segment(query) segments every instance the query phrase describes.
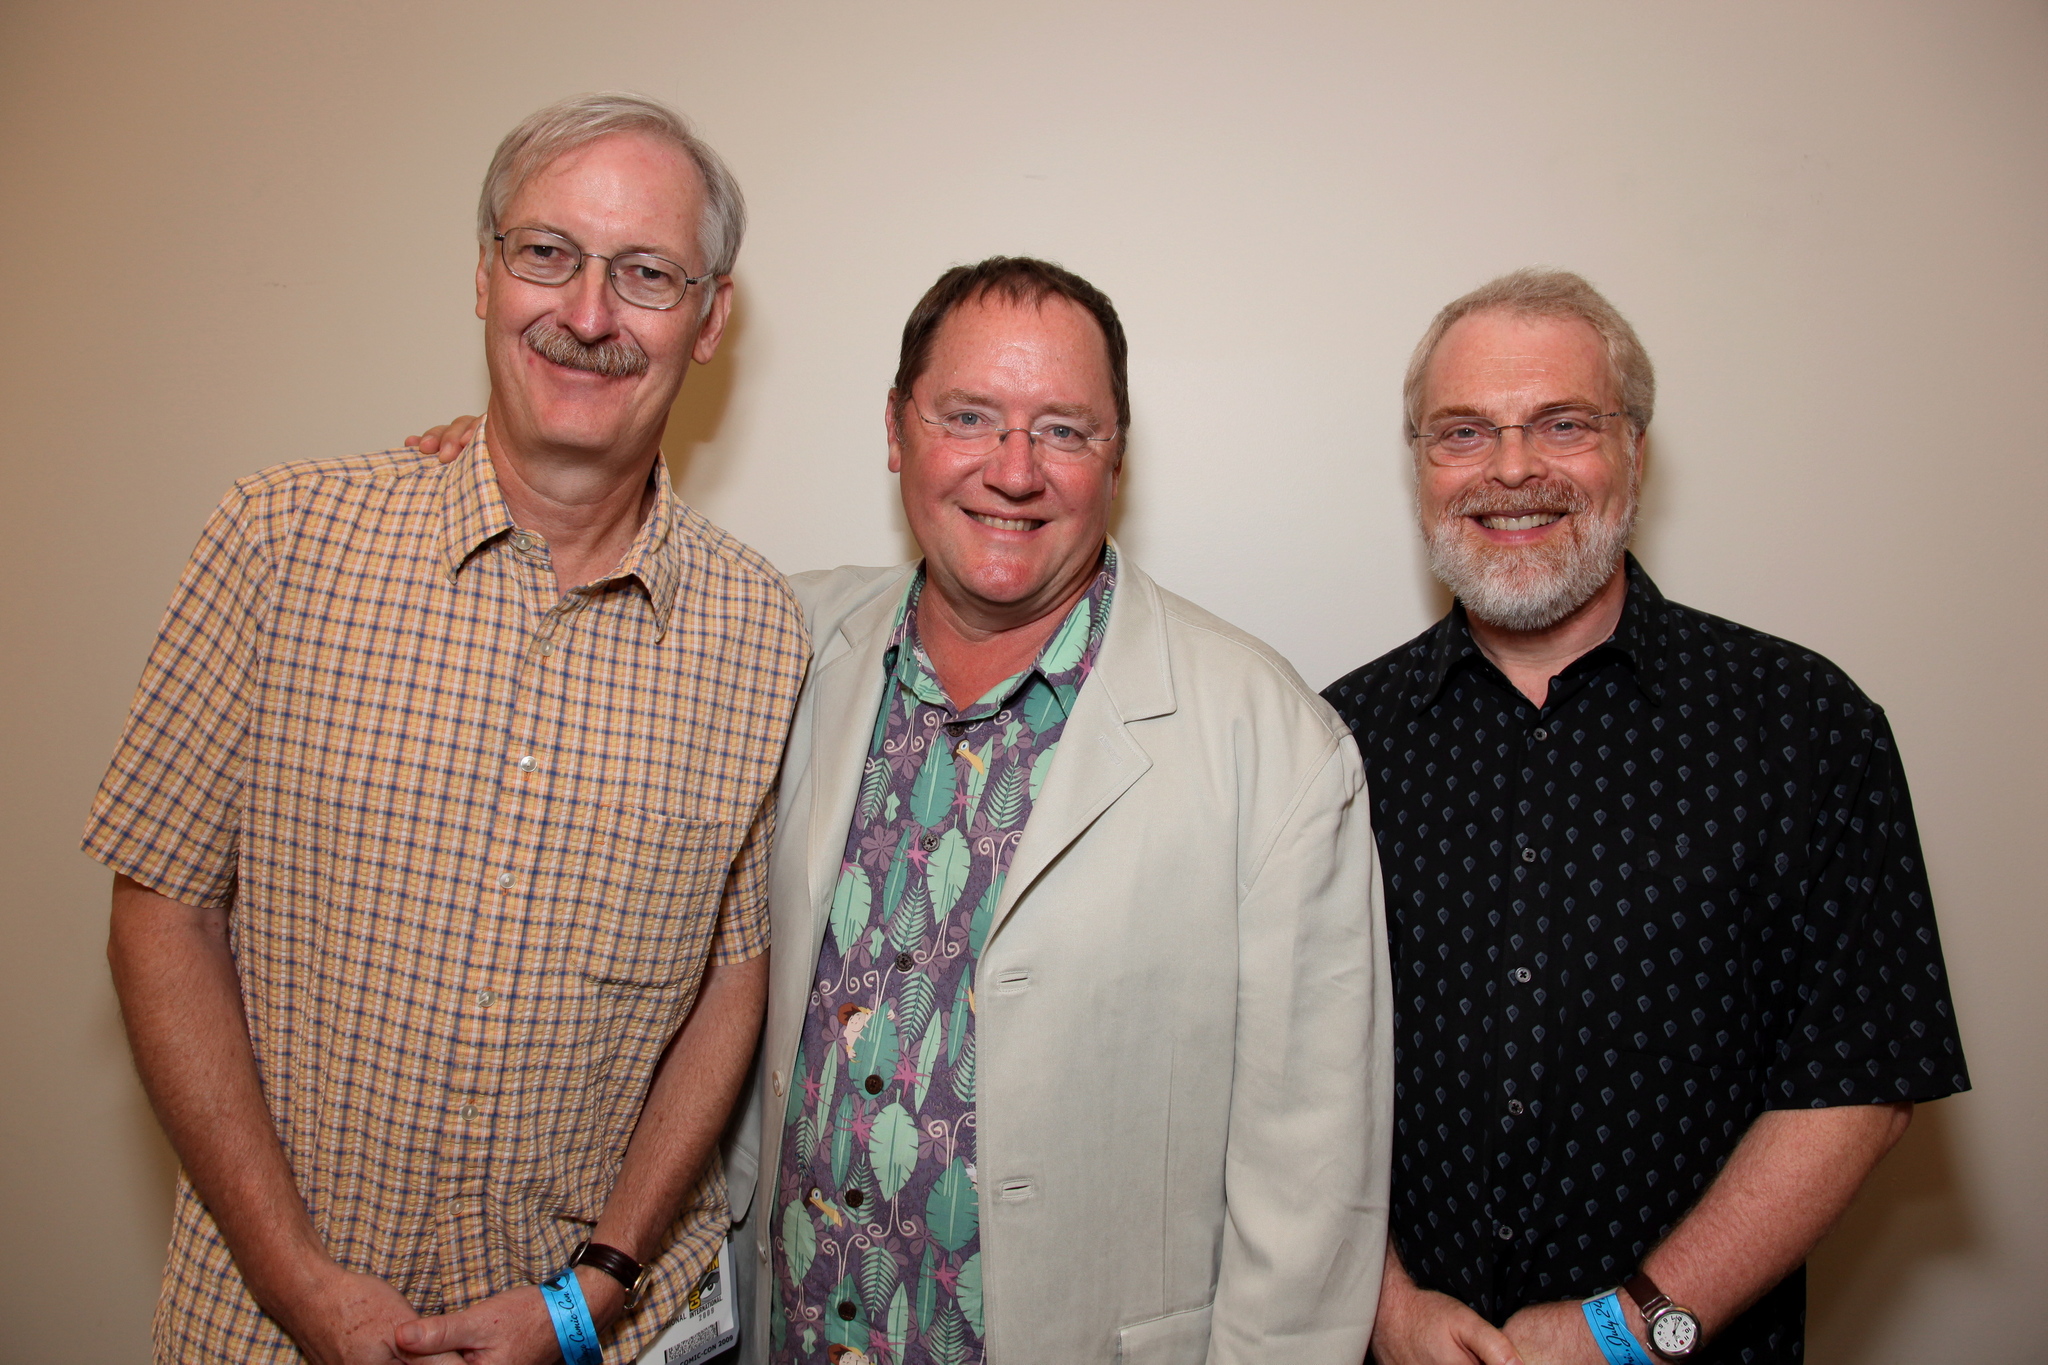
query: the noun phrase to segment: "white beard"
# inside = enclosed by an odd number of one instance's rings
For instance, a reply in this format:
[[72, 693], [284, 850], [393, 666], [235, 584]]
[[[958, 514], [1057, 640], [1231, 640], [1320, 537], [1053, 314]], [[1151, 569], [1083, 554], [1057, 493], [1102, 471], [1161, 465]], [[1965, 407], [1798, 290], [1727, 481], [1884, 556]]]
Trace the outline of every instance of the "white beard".
[[[1497, 628], [1521, 632], [1540, 631], [1558, 623], [1593, 597], [1614, 575], [1631, 536], [1638, 505], [1638, 477], [1632, 472], [1627, 500], [1610, 519], [1593, 519], [1589, 500], [1579, 486], [1565, 481], [1513, 490], [1477, 486], [1450, 503], [1435, 524], [1422, 525], [1432, 574], [1461, 601], [1469, 615]], [[1569, 534], [1535, 546], [1505, 548], [1488, 545], [1466, 525], [1466, 517], [1493, 512], [1511, 514], [1534, 511], [1564, 512]]]

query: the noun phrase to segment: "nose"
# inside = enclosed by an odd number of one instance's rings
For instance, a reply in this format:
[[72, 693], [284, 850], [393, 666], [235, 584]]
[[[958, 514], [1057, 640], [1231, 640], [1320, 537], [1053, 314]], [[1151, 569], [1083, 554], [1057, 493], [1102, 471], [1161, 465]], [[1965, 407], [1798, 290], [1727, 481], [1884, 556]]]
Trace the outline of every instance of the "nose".
[[609, 276], [610, 261], [598, 256], [587, 256], [581, 269], [562, 287], [562, 303], [558, 313], [564, 326], [581, 341], [593, 343], [616, 332], [619, 303]]
[[1029, 431], [1022, 429], [1008, 429], [1000, 435], [997, 447], [984, 461], [982, 479], [992, 489], [1010, 498], [1021, 500], [1032, 496], [1044, 486], [1043, 471]]
[[1527, 429], [1521, 426], [1500, 427], [1496, 445], [1488, 460], [1487, 473], [1490, 478], [1509, 487], [1517, 487], [1546, 471], [1546, 461], [1529, 439]]

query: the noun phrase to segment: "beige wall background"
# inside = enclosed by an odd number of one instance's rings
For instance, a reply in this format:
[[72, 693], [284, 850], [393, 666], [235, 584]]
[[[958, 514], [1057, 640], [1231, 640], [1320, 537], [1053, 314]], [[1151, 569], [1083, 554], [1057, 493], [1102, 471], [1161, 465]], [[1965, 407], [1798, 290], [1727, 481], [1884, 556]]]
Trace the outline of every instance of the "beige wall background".
[[1161, 580], [1272, 641], [1317, 685], [1409, 638], [1442, 608], [1414, 549], [1396, 395], [1404, 355], [1438, 304], [1507, 267], [1548, 262], [1590, 275], [1640, 327], [1664, 378], [1640, 553], [1673, 597], [1796, 639], [1837, 659], [1890, 711], [1912, 776], [1976, 1092], [1929, 1108], [1815, 1262], [1811, 1357], [1821, 1363], [2044, 1358], [2037, 1308], [2048, 1285], [2048, 1020], [2041, 853], [2043, 508], [2048, 330], [2048, 10], [2037, 0], [1823, 3], [1452, 0], [1428, 3], [776, 0], [643, 3], [14, 0], [0, 7], [1, 433], [6, 495], [4, 890], [0, 908], [0, 1279], [17, 1305], [0, 1345], [6, 1361], [144, 1361], [174, 1166], [133, 1081], [102, 959], [106, 877], [74, 844], [163, 603], [204, 515], [232, 477], [273, 461], [372, 449], [484, 400], [478, 325], [470, 315], [474, 191], [495, 138], [532, 107], [578, 89], [631, 87], [678, 102], [734, 163], [755, 211], [726, 350], [685, 387], [668, 446], [689, 497], [787, 569], [896, 559], [906, 551], [878, 426], [902, 316], [941, 268], [997, 251], [1043, 254], [1091, 276], [1120, 303], [1134, 344], [1135, 436], [1119, 534]]

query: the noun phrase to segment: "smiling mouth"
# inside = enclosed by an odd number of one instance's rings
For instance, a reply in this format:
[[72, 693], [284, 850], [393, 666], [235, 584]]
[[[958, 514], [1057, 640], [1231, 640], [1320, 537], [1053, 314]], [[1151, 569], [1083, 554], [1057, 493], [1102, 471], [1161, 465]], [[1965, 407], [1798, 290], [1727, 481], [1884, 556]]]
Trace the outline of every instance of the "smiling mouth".
[[1003, 518], [971, 511], [966, 511], [968, 516], [980, 523], [995, 529], [1014, 531], [1028, 531], [1033, 530], [1045, 524], [1043, 520]]
[[1501, 531], [1516, 531], [1536, 529], [1562, 519], [1564, 513], [1552, 511], [1541, 511], [1518, 515], [1481, 515], [1474, 518], [1486, 529]]

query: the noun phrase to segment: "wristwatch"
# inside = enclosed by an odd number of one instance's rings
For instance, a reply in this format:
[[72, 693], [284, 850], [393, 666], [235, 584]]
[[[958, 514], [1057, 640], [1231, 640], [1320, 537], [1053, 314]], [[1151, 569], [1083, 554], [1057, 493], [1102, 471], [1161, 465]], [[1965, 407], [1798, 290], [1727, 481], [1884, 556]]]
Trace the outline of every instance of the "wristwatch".
[[1692, 1355], [1700, 1342], [1700, 1329], [1697, 1317], [1691, 1310], [1677, 1305], [1661, 1291], [1645, 1272], [1639, 1270], [1621, 1286], [1636, 1304], [1646, 1323], [1651, 1347], [1658, 1355], [1671, 1360], [1682, 1360]]
[[627, 1307], [636, 1306], [645, 1287], [645, 1267], [622, 1251], [604, 1244], [586, 1241], [577, 1248], [570, 1258], [569, 1267], [587, 1265], [606, 1274], [621, 1284], [627, 1290]]

